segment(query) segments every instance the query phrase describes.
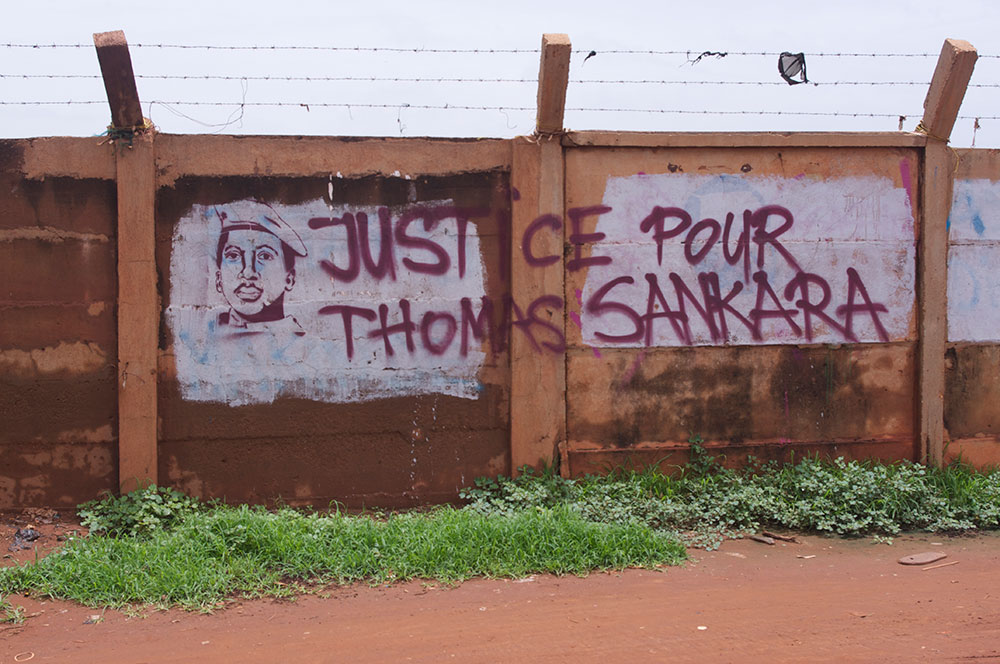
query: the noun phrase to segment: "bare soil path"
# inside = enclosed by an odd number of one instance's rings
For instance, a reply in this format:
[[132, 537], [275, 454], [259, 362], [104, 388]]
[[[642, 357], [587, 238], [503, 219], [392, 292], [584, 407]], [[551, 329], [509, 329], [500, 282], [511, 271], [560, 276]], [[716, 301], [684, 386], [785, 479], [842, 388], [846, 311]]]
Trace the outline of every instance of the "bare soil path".
[[[172, 610], [130, 617], [115, 611], [104, 612], [65, 602], [14, 597], [30, 616], [20, 625], [0, 627], [0, 662], [140, 663], [209, 662], [217, 663], [436, 662], [746, 662], [1000, 662], [1000, 535], [989, 534], [973, 537], [901, 536], [890, 545], [800, 535], [800, 544], [778, 542], [774, 547], [748, 540], [727, 542], [716, 552], [692, 551], [693, 562], [661, 572], [633, 570], [584, 578], [541, 576], [520, 580], [475, 580], [450, 588], [417, 582], [375, 588], [362, 586], [332, 589], [326, 597], [234, 602], [211, 615]], [[925, 570], [896, 563], [902, 555], [938, 550], [957, 564]]]

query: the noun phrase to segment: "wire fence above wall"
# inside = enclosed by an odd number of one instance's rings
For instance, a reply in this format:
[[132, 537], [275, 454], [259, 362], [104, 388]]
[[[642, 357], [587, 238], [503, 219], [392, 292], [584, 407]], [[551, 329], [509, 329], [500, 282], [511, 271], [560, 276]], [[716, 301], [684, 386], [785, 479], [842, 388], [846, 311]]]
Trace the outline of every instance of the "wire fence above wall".
[[[447, 48], [306, 44], [192, 44], [140, 42], [133, 44], [135, 76], [145, 111], [163, 131], [186, 131], [185, 122], [229, 132], [294, 134], [508, 136], [533, 132], [539, 48]], [[774, 65], [781, 52], [773, 50], [590, 49], [578, 47], [572, 51], [565, 124], [573, 129], [706, 130], [870, 130], [889, 131], [914, 128], [933, 67], [934, 52], [805, 52], [811, 75], [806, 85], [791, 87]], [[46, 108], [55, 129], [24, 130], [24, 136], [63, 133], [65, 124], [87, 122], [91, 133], [98, 133], [106, 122], [101, 77], [93, 60], [90, 72], [81, 70], [81, 57], [58, 55], [95, 48], [91, 43], [7, 43], [0, 48], [40, 54], [38, 58], [19, 54], [0, 75], [5, 91], [2, 109]], [[1000, 72], [983, 65], [970, 86], [953, 144], [1000, 142], [995, 91], [1000, 88]], [[29, 126], [37, 126], [41, 118], [24, 116]], [[982, 53], [989, 66], [1000, 56]], [[155, 55], [165, 50], [177, 54], [166, 59]], [[171, 114], [152, 117], [162, 107]]]

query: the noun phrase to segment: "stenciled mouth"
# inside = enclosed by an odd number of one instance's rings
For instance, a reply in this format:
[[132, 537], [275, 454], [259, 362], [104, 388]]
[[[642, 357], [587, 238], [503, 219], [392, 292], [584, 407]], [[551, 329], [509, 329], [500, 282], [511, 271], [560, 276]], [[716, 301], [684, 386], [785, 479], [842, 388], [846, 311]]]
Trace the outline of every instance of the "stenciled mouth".
[[260, 288], [251, 284], [242, 284], [235, 289], [234, 288], [234, 293], [241, 301], [248, 302], [256, 302], [261, 296], [264, 291]]

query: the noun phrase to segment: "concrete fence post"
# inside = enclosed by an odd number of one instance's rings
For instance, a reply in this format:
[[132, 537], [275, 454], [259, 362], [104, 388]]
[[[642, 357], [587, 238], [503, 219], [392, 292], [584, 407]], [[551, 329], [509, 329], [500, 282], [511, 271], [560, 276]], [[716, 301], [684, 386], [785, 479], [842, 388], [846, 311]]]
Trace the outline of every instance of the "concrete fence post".
[[567, 34], [544, 34], [542, 40], [537, 100], [536, 133], [541, 134], [561, 133], [564, 129], [563, 124], [571, 54], [571, 41]]
[[918, 431], [921, 461], [938, 466], [943, 462], [944, 429], [945, 353], [947, 329], [947, 222], [950, 211], [956, 157], [947, 145], [977, 58], [976, 49], [966, 41], [947, 39], [943, 46], [925, 102], [923, 119], [917, 130], [928, 135], [924, 156], [922, 180], [918, 262], [918, 295], [919, 329], [918, 360]]
[[94, 34], [94, 40], [111, 109], [112, 121], [110, 133], [116, 157], [117, 215], [117, 266], [118, 288], [117, 317], [118, 345], [118, 414], [119, 490], [124, 493], [157, 481], [157, 354], [160, 305], [157, 290], [154, 223], [155, 182], [154, 133], [143, 119], [128, 49], [123, 31]]
[[[563, 118], [571, 49], [569, 37], [563, 34], [544, 34], [542, 42], [538, 90], [537, 130], [535, 137], [514, 139], [512, 161], [511, 298], [523, 315], [559, 330], [565, 339], [565, 280], [563, 231], [564, 225], [564, 154], [559, 136], [563, 131]], [[565, 344], [539, 343], [526, 334], [514, 334], [511, 329], [510, 360], [511, 364], [510, 435], [511, 465], [514, 473], [525, 464], [536, 468], [553, 464], [566, 440], [566, 373]]]

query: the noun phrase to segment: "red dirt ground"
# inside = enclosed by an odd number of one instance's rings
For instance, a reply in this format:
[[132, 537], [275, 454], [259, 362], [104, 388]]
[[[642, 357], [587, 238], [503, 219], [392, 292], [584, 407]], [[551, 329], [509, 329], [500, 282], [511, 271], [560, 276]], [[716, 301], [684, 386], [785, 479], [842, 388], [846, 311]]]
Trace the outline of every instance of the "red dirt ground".
[[[633, 570], [584, 578], [539, 576], [521, 580], [474, 580], [449, 589], [418, 582], [375, 588], [364, 586], [332, 589], [328, 597], [308, 596], [294, 600], [236, 601], [211, 616], [174, 610], [129, 617], [119, 612], [95, 610], [66, 602], [13, 597], [29, 616], [21, 625], [0, 626], [0, 662], [146, 663], [403, 662], [738, 662], [762, 660], [788, 662], [1000, 662], [1000, 534], [971, 537], [899, 536], [891, 546], [866, 540], [842, 540], [800, 535], [800, 543], [762, 544], [747, 540], [726, 542], [718, 552], [692, 551], [693, 562], [661, 572]], [[958, 564], [927, 570], [897, 564], [901, 555], [938, 550]], [[8, 517], [0, 530], [4, 550], [13, 534]], [[41, 525], [49, 540], [68, 525]]]

